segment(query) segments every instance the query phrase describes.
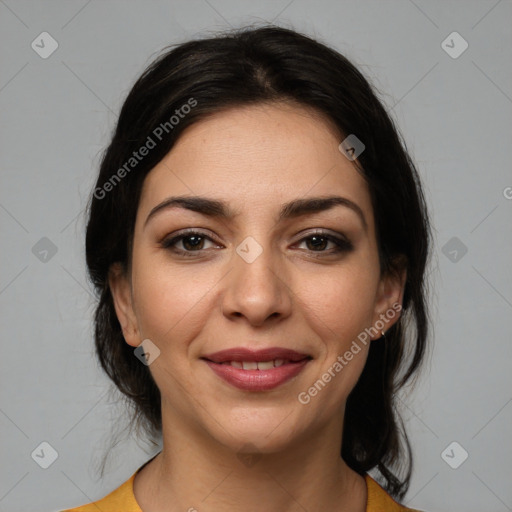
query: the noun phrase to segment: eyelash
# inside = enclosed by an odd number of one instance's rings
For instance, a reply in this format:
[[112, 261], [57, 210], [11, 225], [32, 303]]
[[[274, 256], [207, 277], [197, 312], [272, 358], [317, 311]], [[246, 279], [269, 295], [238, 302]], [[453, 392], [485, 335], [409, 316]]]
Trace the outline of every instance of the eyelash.
[[[201, 253], [205, 249], [200, 249], [196, 251], [184, 250], [173, 247], [177, 243], [183, 239], [197, 235], [205, 239], [215, 242], [211, 237], [202, 232], [190, 229], [174, 237], [165, 239], [159, 243], [161, 247], [186, 257], [195, 257], [195, 253]], [[314, 237], [317, 237], [325, 239], [335, 244], [335, 248], [328, 251], [309, 251], [313, 253], [332, 255], [351, 251], [354, 247], [352, 243], [346, 239], [336, 237], [322, 231], [316, 231], [301, 239], [297, 243], [301, 243]]]

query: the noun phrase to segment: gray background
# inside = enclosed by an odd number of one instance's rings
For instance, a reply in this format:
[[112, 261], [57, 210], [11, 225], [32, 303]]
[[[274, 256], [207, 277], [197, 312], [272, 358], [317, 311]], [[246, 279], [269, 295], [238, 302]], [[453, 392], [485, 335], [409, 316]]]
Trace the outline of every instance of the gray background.
[[[0, 511], [7, 512], [52, 511], [98, 499], [127, 479], [155, 450], [131, 438], [116, 445], [103, 480], [95, 470], [108, 445], [111, 429], [123, 423], [106, 379], [97, 367], [93, 352], [92, 331], [93, 296], [85, 277], [83, 209], [95, 178], [101, 150], [107, 142], [121, 104], [136, 77], [163, 46], [219, 29], [270, 20], [320, 38], [352, 59], [382, 93], [382, 98], [403, 132], [423, 178], [435, 228], [434, 256], [430, 270], [434, 327], [432, 356], [412, 394], [403, 397], [406, 425], [411, 437], [416, 464], [406, 504], [429, 511], [512, 511], [511, 463], [512, 379], [510, 369], [512, 346], [507, 320], [511, 318], [512, 298], [511, 188], [512, 62], [512, 3], [506, 0], [456, 1], [385, 0], [323, 1], [290, 0], [253, 2], [228, 0], [150, 1], [43, 1], [0, 0], [0, 53], [1, 165], [0, 214], [1, 236], [0, 296], [2, 341], [0, 414], [1, 454]], [[45, 440], [59, 453], [49, 469], [42, 469], [30, 455]], [[449, 466], [440, 454], [455, 440], [470, 455], [456, 470]], [[45, 30], [59, 43], [56, 51], [44, 60], [30, 45]], [[465, 52], [453, 59], [441, 44], [455, 30], [470, 44]], [[462, 49], [462, 40], [450, 38], [446, 42], [452, 54]], [[461, 461], [461, 447], [447, 452], [452, 463]]]

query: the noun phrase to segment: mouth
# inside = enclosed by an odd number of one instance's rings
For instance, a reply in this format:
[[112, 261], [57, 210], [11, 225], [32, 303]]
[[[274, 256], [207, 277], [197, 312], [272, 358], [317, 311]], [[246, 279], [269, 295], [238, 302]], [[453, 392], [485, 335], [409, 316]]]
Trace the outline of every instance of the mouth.
[[[294, 361], [278, 358], [273, 360], [267, 361], [227, 361], [215, 364], [225, 365], [229, 365], [234, 368], [246, 370], [268, 370], [279, 367], [285, 365], [291, 364], [295, 364], [304, 360], [305, 359], [311, 359], [307, 357], [299, 361]], [[208, 359], [204, 359], [208, 361]]]
[[247, 391], [263, 391], [273, 389], [283, 384], [299, 374], [313, 357], [307, 354], [277, 347], [256, 351], [240, 347], [233, 349], [228, 349], [201, 357], [217, 376], [226, 382], [240, 389]]
[[237, 348], [228, 349], [205, 355], [201, 359], [206, 359], [215, 363], [221, 363], [234, 362], [245, 363], [279, 361], [296, 362], [308, 358], [312, 358], [309, 354], [296, 351], [289, 349], [278, 347], [274, 347], [258, 350], [257, 351], [242, 347], [235, 347]]

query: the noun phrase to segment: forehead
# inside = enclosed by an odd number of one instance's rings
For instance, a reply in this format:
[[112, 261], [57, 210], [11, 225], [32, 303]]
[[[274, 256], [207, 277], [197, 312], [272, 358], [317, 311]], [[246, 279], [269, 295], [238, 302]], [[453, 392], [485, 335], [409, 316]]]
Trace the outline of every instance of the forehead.
[[157, 204], [173, 194], [222, 198], [236, 211], [253, 215], [256, 210], [272, 210], [274, 214], [281, 204], [299, 198], [339, 194], [358, 204], [367, 216], [371, 216], [371, 204], [367, 184], [352, 162], [339, 151], [338, 147], [343, 137], [331, 121], [311, 109], [292, 104], [276, 103], [237, 107], [214, 114], [187, 127], [169, 153], [147, 176], [144, 183], [139, 209], [144, 216]]

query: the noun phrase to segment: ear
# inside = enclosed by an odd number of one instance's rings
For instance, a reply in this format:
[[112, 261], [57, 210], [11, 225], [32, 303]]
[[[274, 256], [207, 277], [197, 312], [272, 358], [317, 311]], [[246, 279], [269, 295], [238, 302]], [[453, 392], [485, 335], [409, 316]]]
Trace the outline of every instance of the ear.
[[125, 340], [131, 346], [137, 347], [141, 342], [137, 319], [133, 309], [131, 291], [131, 285], [125, 271], [122, 267], [120, 263], [113, 263], [109, 270], [109, 285], [112, 296], [117, 317], [122, 329]]
[[[372, 336], [371, 339], [377, 339], [381, 336], [380, 331], [387, 332], [399, 319], [401, 314], [403, 298], [407, 276], [407, 270], [406, 259], [403, 255], [396, 259], [396, 270], [382, 275], [378, 286], [378, 290], [375, 305], [372, 325], [378, 333], [376, 336]], [[384, 325], [381, 329], [382, 323]]]

